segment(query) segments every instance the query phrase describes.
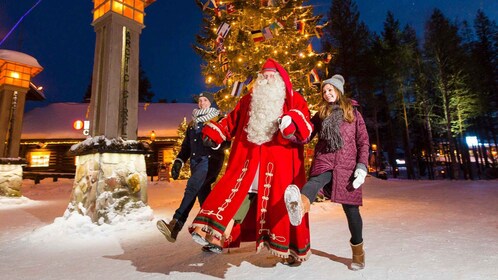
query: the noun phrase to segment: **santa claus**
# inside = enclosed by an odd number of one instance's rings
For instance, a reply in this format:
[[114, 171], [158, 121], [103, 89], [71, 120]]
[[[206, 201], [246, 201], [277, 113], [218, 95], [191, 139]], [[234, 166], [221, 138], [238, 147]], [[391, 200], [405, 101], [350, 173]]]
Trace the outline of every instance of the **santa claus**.
[[235, 247], [242, 241], [255, 241], [258, 253], [265, 246], [271, 253], [291, 262], [306, 260], [310, 254], [310, 242], [308, 218], [307, 214], [300, 225], [296, 227], [290, 225], [284, 200], [284, 190], [290, 183], [302, 187], [305, 182], [305, 174], [303, 158], [303, 146], [291, 140], [303, 140], [309, 137], [312, 131], [309, 112], [306, 101], [300, 94], [294, 92], [287, 72], [274, 59], [268, 59], [259, 73], [252, 92], [241, 98], [232, 112], [220, 121], [209, 123], [203, 130], [205, 142], [215, 147], [225, 141], [232, 141], [232, 147], [227, 169], [225, 173], [206, 200], [193, 222], [191, 229], [193, 239], [212, 252], [221, 252], [223, 246]]

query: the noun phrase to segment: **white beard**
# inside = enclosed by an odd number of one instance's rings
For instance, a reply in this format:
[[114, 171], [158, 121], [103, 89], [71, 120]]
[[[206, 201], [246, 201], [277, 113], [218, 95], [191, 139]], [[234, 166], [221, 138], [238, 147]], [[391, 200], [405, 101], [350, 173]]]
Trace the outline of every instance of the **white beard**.
[[270, 82], [264, 78], [261, 74], [259, 74], [253, 90], [249, 113], [249, 120], [246, 128], [245, 129], [248, 135], [247, 137], [249, 141], [258, 145], [271, 141], [274, 134], [278, 129], [278, 118], [282, 115], [285, 98], [285, 84], [278, 72], [275, 74], [273, 82]]

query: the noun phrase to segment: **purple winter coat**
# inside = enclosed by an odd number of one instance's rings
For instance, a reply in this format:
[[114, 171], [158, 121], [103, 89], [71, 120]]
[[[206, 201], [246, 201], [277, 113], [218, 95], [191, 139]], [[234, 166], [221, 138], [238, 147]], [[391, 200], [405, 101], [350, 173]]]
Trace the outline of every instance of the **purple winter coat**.
[[[310, 176], [316, 176], [327, 171], [332, 171], [332, 182], [331, 201], [337, 203], [355, 205], [362, 205], [362, 187], [355, 190], [352, 185], [354, 172], [358, 163], [362, 163], [367, 168], [369, 149], [369, 139], [364, 120], [361, 114], [354, 108], [355, 121], [351, 123], [344, 121], [340, 127], [340, 131], [343, 141], [343, 147], [339, 150], [335, 152], [325, 154], [320, 151], [320, 147], [325, 147], [320, 142], [320, 138], [315, 148], [315, 155], [310, 172]], [[314, 125], [314, 129], [313, 133], [310, 137], [310, 141], [316, 133], [320, 136], [321, 125], [322, 123], [317, 112], [311, 120]], [[353, 105], [357, 102], [353, 101]]]

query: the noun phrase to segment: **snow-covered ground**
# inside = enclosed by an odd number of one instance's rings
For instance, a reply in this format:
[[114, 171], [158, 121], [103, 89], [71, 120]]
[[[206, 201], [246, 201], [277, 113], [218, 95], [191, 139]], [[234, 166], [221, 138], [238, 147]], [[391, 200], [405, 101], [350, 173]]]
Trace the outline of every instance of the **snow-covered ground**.
[[[82, 216], [72, 216], [68, 219], [62, 219], [71, 193], [72, 179], [63, 179], [55, 183], [48, 178], [36, 185], [25, 179], [23, 183], [23, 199], [0, 198], [0, 279], [271, 279], [452, 279], [498, 279], [498, 181], [416, 181], [394, 180], [385, 181], [368, 177], [364, 189], [364, 205], [361, 209], [364, 222], [364, 238], [366, 254], [366, 269], [357, 272], [347, 269], [351, 259], [348, 228], [341, 206], [329, 202], [315, 203], [311, 210], [312, 255], [309, 260], [296, 267], [285, 266], [265, 250], [256, 255], [253, 243], [243, 244], [241, 248], [219, 255], [202, 252], [199, 246], [192, 241], [186, 230], [181, 232], [176, 243], [168, 243], [156, 228], [155, 223], [158, 218], [171, 218], [181, 199], [185, 181], [167, 182], [149, 182], [149, 208], [115, 225], [95, 226]], [[191, 214], [190, 221], [198, 209], [196, 205]]]

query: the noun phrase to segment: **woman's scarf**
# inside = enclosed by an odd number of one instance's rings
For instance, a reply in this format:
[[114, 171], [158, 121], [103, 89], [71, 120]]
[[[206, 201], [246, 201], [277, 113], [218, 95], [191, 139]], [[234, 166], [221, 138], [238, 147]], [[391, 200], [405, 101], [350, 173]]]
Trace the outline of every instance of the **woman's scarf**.
[[215, 108], [211, 107], [210, 108], [204, 109], [194, 109], [192, 113], [192, 121], [195, 123], [202, 123], [206, 122], [219, 115], [219, 110]]
[[322, 127], [320, 133], [320, 138], [325, 144], [323, 153], [329, 153], [337, 151], [343, 147], [343, 140], [340, 133], [340, 125], [342, 124], [344, 116], [343, 111], [338, 104], [332, 104], [332, 111], [330, 115], [324, 119], [322, 123]]

